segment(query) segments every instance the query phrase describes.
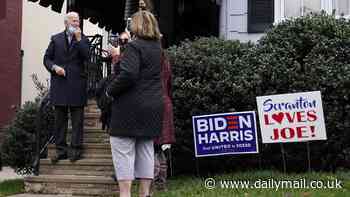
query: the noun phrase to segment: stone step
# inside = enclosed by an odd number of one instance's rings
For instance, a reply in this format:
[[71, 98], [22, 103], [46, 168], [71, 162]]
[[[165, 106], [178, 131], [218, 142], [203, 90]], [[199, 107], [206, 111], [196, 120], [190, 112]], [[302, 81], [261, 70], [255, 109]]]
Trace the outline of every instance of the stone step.
[[[101, 127], [96, 127], [98, 128], [94, 127], [84, 127], [83, 129], [84, 133], [97, 133], [108, 134], [108, 131], [106, 129], [104, 130], [103, 131]], [[67, 131], [69, 131], [66, 133], [70, 133], [72, 132], [72, 128], [70, 126]]]
[[[100, 159], [112, 159], [112, 155], [110, 154], [98, 154], [88, 153], [84, 153], [83, 156], [84, 160], [85, 158], [88, 159], [95, 159], [93, 158]], [[54, 151], [56, 150], [50, 150], [49, 155], [48, 153], [48, 158], [52, 158], [50, 157], [52, 156], [56, 153]]]
[[110, 154], [85, 154], [87, 153], [84, 154], [85, 158], [89, 158], [94, 159], [92, 158], [101, 159], [112, 159], [112, 155]]
[[90, 113], [84, 113], [84, 118], [87, 119], [85, 118], [94, 119], [99, 119], [100, 117], [100, 113], [94, 112]]
[[99, 108], [97, 106], [96, 104], [96, 106], [92, 106], [86, 107], [84, 109], [84, 113], [100, 113], [101, 112]]
[[50, 159], [41, 159], [40, 164], [40, 175], [76, 175], [99, 176], [110, 176], [114, 174], [114, 170], [112, 161], [111, 156], [108, 160], [108, 158], [96, 158], [82, 159], [75, 162], [71, 162], [68, 160], [60, 160], [57, 164], [53, 165]]
[[[85, 158], [90, 158], [87, 156], [96, 155], [111, 155], [111, 147], [109, 143], [84, 143], [83, 146], [83, 155], [81, 155]], [[55, 149], [55, 145], [51, 144], [48, 147], [48, 158], [51, 158], [56, 153]]]
[[[102, 130], [102, 128], [88, 127], [84, 127], [84, 133], [107, 133], [107, 130]], [[68, 128], [68, 133], [72, 131], [72, 128]]]
[[87, 105], [84, 109], [85, 113], [100, 113], [100, 111], [98, 107], [97, 108], [97, 104], [95, 100], [94, 99], [90, 99], [90, 101], [89, 99]]
[[[90, 130], [84, 129], [84, 137], [83, 142], [86, 143], [101, 143], [106, 142], [104, 143], [109, 143], [109, 137], [110, 137], [107, 131], [101, 130], [96, 130], [88, 129]], [[71, 131], [70, 129], [67, 133], [67, 140], [69, 141], [71, 137]]]
[[[102, 128], [102, 124], [99, 119], [100, 117], [100, 113], [85, 113], [84, 116], [84, 128], [100, 129]], [[71, 120], [69, 117], [68, 127], [71, 128]]]
[[[84, 129], [84, 140], [83, 138], [84, 143], [109, 143], [109, 139], [110, 137], [106, 130], [98, 129]], [[72, 130], [73, 129], [69, 128], [67, 134], [67, 144], [70, 144], [70, 140], [72, 135]]]
[[[99, 136], [95, 137], [84, 135], [84, 140], [82, 140], [86, 143], [109, 143], [109, 136]], [[67, 143], [70, 144], [70, 138], [72, 137], [68, 136], [67, 137]]]
[[30, 193], [47, 194], [60, 194], [77, 195], [100, 196], [108, 196], [117, 195], [118, 191], [117, 183], [113, 181], [112, 177], [98, 176], [88, 176], [66, 175], [42, 175], [38, 176], [24, 177], [25, 184], [25, 188], [26, 192]]

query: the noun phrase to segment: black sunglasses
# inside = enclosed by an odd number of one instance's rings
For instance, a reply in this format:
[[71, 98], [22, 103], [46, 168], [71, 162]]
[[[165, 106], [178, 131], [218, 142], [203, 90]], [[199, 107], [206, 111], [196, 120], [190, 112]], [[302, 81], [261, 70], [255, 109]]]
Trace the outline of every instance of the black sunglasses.
[[127, 39], [119, 39], [119, 43], [124, 44], [128, 43], [129, 40]]

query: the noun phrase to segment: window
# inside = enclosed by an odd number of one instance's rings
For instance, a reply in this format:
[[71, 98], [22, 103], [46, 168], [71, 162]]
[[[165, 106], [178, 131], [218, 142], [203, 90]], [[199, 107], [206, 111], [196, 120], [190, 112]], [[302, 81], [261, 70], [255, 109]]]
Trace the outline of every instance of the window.
[[333, 5], [332, 5], [335, 10], [335, 14], [339, 16], [346, 16], [350, 15], [350, 0], [333, 0]]
[[292, 0], [294, 1], [287, 0], [283, 0], [284, 2], [284, 10], [285, 16], [286, 18], [293, 17], [297, 17], [305, 15], [309, 13], [313, 13], [321, 11], [321, 0]]
[[336, 16], [342, 16], [350, 18], [350, 0], [274, 0], [275, 6], [275, 11], [274, 9], [275, 15], [274, 22], [277, 23], [285, 19], [286, 18], [297, 17], [305, 15], [311, 13], [320, 12], [322, 9], [331, 15], [334, 9]]
[[304, 0], [299, 0], [287, 1], [289, 0], [285, 1], [283, 0], [284, 4], [283, 8], [281, 9], [284, 9], [284, 18], [288, 18], [301, 16], [302, 14], [302, 8], [301, 10], [302, 2]]
[[322, 11], [321, 10], [321, 1], [319, 0], [304, 0], [303, 2], [302, 9], [303, 15], [305, 15], [312, 12], [313, 13]]
[[251, 33], [259, 33], [264, 32], [269, 28], [272, 26], [274, 18], [274, 0], [248, 0], [248, 32]]

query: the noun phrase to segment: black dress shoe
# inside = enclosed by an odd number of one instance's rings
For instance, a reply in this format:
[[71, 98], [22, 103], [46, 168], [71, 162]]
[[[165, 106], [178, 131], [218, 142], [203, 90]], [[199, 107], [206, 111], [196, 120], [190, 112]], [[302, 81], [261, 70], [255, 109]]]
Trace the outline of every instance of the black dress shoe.
[[80, 150], [73, 150], [71, 153], [70, 158], [69, 158], [71, 162], [74, 162], [78, 160], [82, 159], [81, 152]]
[[62, 154], [64, 155], [56, 155], [51, 158], [51, 160], [52, 164], [56, 164], [59, 160], [63, 160], [68, 158], [66, 154]]

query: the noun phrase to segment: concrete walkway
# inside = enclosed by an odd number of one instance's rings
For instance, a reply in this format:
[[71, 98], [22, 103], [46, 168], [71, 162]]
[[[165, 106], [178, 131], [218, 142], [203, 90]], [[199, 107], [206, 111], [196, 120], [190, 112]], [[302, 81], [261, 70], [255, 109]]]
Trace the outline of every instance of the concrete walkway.
[[47, 195], [31, 194], [17, 194], [19, 195], [7, 196], [10, 197], [78, 197], [80, 196], [65, 195]]
[[6, 180], [19, 179], [23, 179], [23, 176], [17, 175], [12, 168], [8, 167], [3, 167], [1, 171], [0, 172], [0, 182], [2, 182]]
[[[2, 182], [6, 180], [23, 179], [24, 177], [19, 175], [15, 173], [13, 169], [9, 167], [3, 167], [1, 172], [0, 170], [0, 182]], [[30, 194], [19, 194], [10, 196], [8, 197], [73, 197], [72, 195], [48, 195]], [[74, 196], [74, 197], [78, 197], [79, 196]]]

